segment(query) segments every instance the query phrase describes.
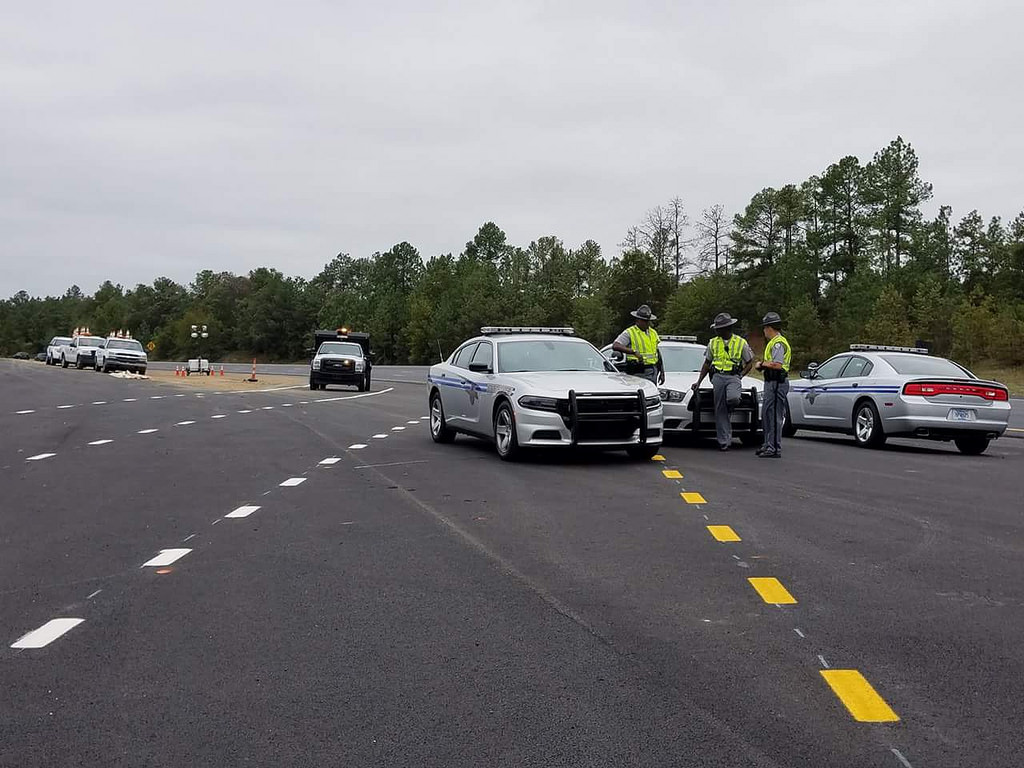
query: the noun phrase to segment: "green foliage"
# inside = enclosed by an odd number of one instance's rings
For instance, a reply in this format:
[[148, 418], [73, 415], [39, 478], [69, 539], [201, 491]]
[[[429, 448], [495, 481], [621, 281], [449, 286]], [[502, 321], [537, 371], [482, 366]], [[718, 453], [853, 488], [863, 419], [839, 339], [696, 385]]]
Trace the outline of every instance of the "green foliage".
[[869, 319], [864, 329], [865, 343], [909, 346], [913, 341], [906, 303], [899, 291], [888, 285], [883, 289], [875, 302]]

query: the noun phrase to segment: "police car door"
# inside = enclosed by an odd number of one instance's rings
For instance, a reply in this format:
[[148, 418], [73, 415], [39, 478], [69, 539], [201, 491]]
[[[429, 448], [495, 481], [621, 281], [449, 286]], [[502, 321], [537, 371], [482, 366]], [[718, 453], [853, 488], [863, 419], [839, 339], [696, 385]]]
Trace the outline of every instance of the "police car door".
[[494, 355], [492, 341], [481, 341], [469, 363], [469, 370], [466, 376], [470, 383], [471, 387], [468, 393], [469, 403], [467, 417], [472, 429], [483, 434], [490, 435], [493, 427], [490, 417], [493, 409], [493, 397], [490, 384], [494, 377], [493, 363]]
[[803, 388], [803, 403], [807, 426], [812, 428], [816, 426], [831, 428], [839, 426], [837, 417], [838, 409], [836, 399], [841, 395], [836, 391], [840, 384], [839, 378], [849, 358], [845, 356], [838, 356], [830, 359], [816, 369], [814, 378], [810, 380], [809, 385]]
[[865, 377], [869, 375], [872, 369], [872, 363], [862, 356], [850, 356], [833, 388], [834, 392], [830, 391], [828, 401], [826, 405], [828, 418], [835, 421], [839, 426], [851, 426], [852, 422], [854, 406], [858, 398], [863, 395], [867, 384]]
[[459, 428], [471, 428], [470, 415], [471, 408], [470, 399], [470, 391], [473, 383], [469, 380], [469, 364], [478, 345], [478, 342], [471, 342], [459, 349], [453, 357], [448, 371], [443, 377], [445, 381], [440, 389], [446, 418]]

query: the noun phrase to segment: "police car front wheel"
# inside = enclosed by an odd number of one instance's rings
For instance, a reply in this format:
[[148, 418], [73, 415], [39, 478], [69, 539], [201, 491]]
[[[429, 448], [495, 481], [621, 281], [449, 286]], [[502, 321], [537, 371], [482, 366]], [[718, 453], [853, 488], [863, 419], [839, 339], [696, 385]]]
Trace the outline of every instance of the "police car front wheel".
[[430, 404], [430, 415], [429, 419], [431, 435], [434, 442], [441, 443], [450, 443], [454, 441], [455, 437], [455, 432], [450, 429], [446, 424], [443, 407], [439, 393], [435, 392], [431, 395]]
[[519, 453], [519, 448], [514, 413], [510, 404], [506, 401], [500, 404], [495, 414], [494, 421], [494, 429], [496, 450], [500, 458], [507, 461], [515, 460]]

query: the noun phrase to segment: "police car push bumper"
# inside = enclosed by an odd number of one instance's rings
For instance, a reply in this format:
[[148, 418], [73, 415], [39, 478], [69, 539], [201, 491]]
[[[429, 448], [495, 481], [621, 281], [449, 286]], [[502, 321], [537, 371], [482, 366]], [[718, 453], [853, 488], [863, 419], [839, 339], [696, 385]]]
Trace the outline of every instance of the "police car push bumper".
[[663, 437], [663, 411], [660, 398], [648, 395], [642, 390], [631, 393], [580, 393], [570, 390], [566, 399], [526, 395], [518, 398], [516, 429], [519, 444], [524, 447], [558, 446], [627, 447], [641, 445], [661, 445]]

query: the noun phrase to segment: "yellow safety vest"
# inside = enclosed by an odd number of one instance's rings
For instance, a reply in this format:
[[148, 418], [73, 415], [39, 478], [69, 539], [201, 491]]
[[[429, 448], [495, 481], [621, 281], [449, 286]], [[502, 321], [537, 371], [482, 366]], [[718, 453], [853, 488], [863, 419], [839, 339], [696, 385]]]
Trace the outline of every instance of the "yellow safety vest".
[[791, 347], [787, 340], [780, 333], [767, 342], [764, 351], [764, 359], [767, 363], [772, 361], [772, 353], [774, 345], [781, 344], [784, 348], [784, 359], [782, 363], [783, 369], [787, 374], [789, 372], [791, 363]]
[[712, 367], [719, 373], [731, 374], [738, 371], [742, 364], [742, 355], [745, 342], [742, 337], [733, 334], [727, 342], [719, 336], [713, 337], [710, 342], [710, 346], [712, 354]]
[[634, 355], [646, 366], [655, 366], [658, 361], [658, 347], [660, 339], [656, 331], [652, 327], [645, 332], [634, 325], [629, 328], [630, 345]]

